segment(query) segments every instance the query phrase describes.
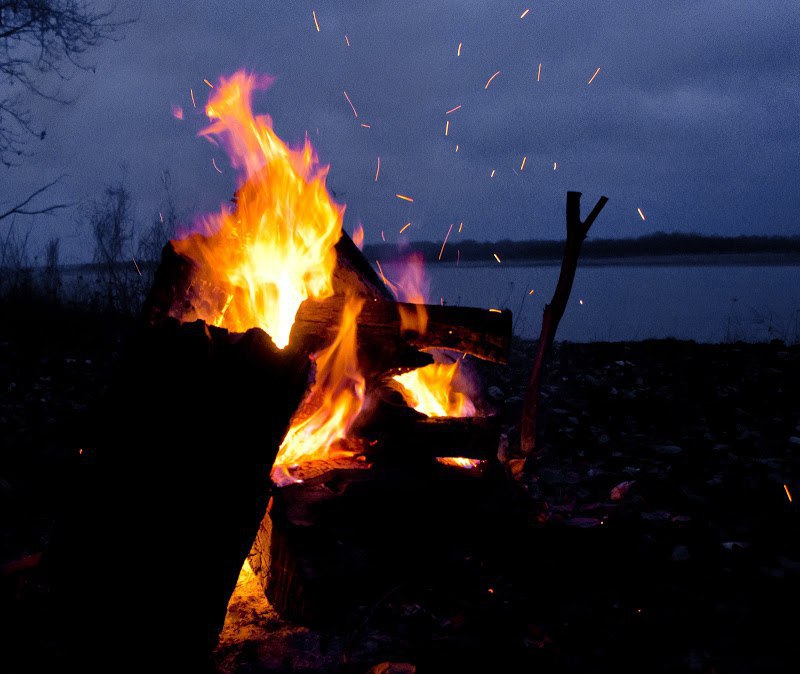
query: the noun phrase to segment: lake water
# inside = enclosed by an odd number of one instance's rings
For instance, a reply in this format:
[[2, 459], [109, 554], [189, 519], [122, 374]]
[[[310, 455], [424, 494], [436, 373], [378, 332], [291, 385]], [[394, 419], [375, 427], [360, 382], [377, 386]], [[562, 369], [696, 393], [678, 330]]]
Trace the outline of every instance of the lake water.
[[[796, 265], [606, 265], [579, 265], [567, 309], [558, 329], [556, 339], [576, 342], [637, 340], [670, 337], [706, 342], [785, 340], [788, 344], [800, 342], [800, 266]], [[515, 335], [531, 338], [538, 337], [544, 304], [551, 298], [558, 278], [559, 266], [552, 264], [519, 265], [462, 263], [429, 265], [430, 301], [456, 305], [512, 309]], [[400, 271], [395, 265], [385, 264], [383, 269], [390, 279], [400, 278]]]

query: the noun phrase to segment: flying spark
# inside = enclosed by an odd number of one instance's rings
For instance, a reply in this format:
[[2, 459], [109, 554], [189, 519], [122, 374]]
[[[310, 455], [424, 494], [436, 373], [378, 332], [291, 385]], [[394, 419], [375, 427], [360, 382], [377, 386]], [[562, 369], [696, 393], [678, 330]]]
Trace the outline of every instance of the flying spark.
[[369, 129], [371, 128], [371, 125], [366, 123], [361, 123], [361, 127]]
[[579, 303], [580, 305], [584, 305], [584, 301], [583, 299], [579, 299]]
[[459, 57], [461, 56], [462, 42], [459, 42], [457, 50], [457, 56]]
[[314, 22], [317, 32], [320, 32], [320, 27], [317, 18], [315, 10], [312, 10], [312, 13]]
[[212, 158], [212, 164], [217, 171], [218, 172], [221, 174], [223, 173], [216, 164], [215, 160], [216, 159]]
[[455, 149], [456, 154], [459, 150], [459, 144], [456, 144]]
[[449, 132], [449, 120], [447, 120], [446, 123], [445, 132], [445, 136], [448, 136]]
[[463, 222], [460, 222], [459, 226], [458, 233], [461, 233], [463, 229]]
[[501, 71], [498, 70], [488, 79], [485, 85], [485, 90], [488, 90], [488, 88], [492, 81], [499, 75]]
[[210, 88], [213, 89], [214, 87], [212, 83], [207, 79], [203, 79], [204, 83]]
[[641, 209], [642, 208], [637, 208], [637, 210], [642, 220], [645, 221], [646, 219]]
[[784, 483], [783, 486], [788, 499], [790, 503], [793, 501], [792, 496], [787, 484]]
[[172, 116], [179, 120], [183, 120], [184, 119], [184, 115], [183, 110], [180, 106], [174, 105], [172, 107]]
[[190, 95], [193, 105], [194, 108], [196, 108], [196, 103], [194, 94], [192, 88], [190, 88]]
[[488, 311], [492, 313], [501, 313], [503, 312], [499, 309], [495, 308], [490, 308]]
[[410, 197], [400, 194], [396, 194], [396, 197], [402, 200], [408, 201], [413, 203], [414, 199]]
[[537, 78], [537, 82], [540, 82], [541, 80], [542, 63], [539, 63], [538, 67]]
[[142, 273], [135, 259], [135, 257], [132, 257], [132, 260], [135, 268], [140, 277], [142, 276]]
[[350, 98], [345, 90], [343, 93], [353, 112], [354, 112], [354, 115], [357, 119], [358, 115], [358, 114]]
[[593, 82], [598, 73], [599, 73], [601, 69], [599, 66], [588, 82], [589, 85]]
[[490, 178], [494, 178], [496, 171], [495, 169], [492, 169], [490, 176]]
[[456, 111], [462, 107], [462, 105], [460, 104], [454, 107], [449, 110], [447, 110], [445, 114], [448, 115]]
[[441, 261], [444, 249], [451, 232], [453, 228], [453, 224], [450, 224], [447, 234], [444, 239], [438, 258], [439, 261]]
[[523, 13], [520, 15], [520, 19], [524, 19], [530, 11], [530, 9], [525, 9]]
[[377, 182], [379, 176], [381, 163], [380, 156], [378, 156], [377, 159], [377, 166], [374, 181]]
[[382, 241], [386, 242], [384, 230], [383, 231], [382, 229], [381, 234]]
[[399, 230], [399, 234], [401, 234], [407, 229], [411, 226], [412, 222], [408, 222]]
[[350, 44], [350, 42], [348, 36], [345, 33], [345, 40], [348, 47], [352, 46]]
[[535, 292], [535, 290], [533, 289], [531, 289], [528, 294], [529, 296], [534, 294]]
[[522, 162], [521, 161], [520, 171], [524, 170], [524, 166], [525, 166], [527, 160], [527, 156], [524, 156]]
[[493, 256], [498, 263], [501, 264], [502, 264], [501, 260], [497, 254], [495, 253], [493, 253]]

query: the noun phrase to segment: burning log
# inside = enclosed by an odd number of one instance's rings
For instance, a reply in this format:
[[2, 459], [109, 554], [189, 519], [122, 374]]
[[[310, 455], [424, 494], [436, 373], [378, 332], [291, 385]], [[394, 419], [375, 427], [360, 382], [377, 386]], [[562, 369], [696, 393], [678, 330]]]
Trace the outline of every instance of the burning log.
[[68, 625], [76, 627], [70, 641], [83, 671], [88, 662], [100, 669], [124, 653], [132, 671], [149, 671], [157, 661], [165, 671], [202, 671], [224, 620], [228, 598], [263, 517], [270, 492], [269, 468], [308, 382], [309, 361], [306, 355], [290, 348], [280, 352], [260, 328], [238, 335], [197, 322], [182, 325], [172, 318], [142, 329], [129, 345], [99, 419], [102, 425], [98, 447], [84, 449], [84, 483], [80, 487], [78, 504], [54, 544], [52, 560]]

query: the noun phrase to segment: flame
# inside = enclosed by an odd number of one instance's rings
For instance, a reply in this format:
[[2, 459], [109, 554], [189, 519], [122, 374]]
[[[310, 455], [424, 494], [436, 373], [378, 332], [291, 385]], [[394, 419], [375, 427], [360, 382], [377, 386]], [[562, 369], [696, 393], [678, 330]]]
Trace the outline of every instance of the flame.
[[328, 458], [334, 454], [336, 443], [344, 438], [363, 405], [365, 390], [365, 381], [358, 367], [357, 348], [357, 319], [363, 305], [363, 299], [348, 298], [343, 310], [339, 330], [333, 343], [316, 356], [317, 367], [316, 380], [307, 399], [307, 408], [314, 408], [309, 416], [299, 415], [293, 422], [283, 441], [274, 464], [273, 477], [277, 484], [285, 483], [286, 469], [304, 461]]
[[359, 223], [353, 230], [352, 240], [359, 250], [363, 250], [364, 238], [365, 235], [363, 226]]
[[486, 461], [478, 459], [473, 459], [462, 457], [437, 457], [436, 461], [442, 465], [467, 469], [473, 469], [482, 465]]
[[416, 410], [430, 417], [467, 417], [475, 415], [475, 406], [465, 392], [455, 390], [453, 384], [459, 372], [459, 360], [449, 364], [443, 363], [434, 363], [392, 378], [407, 403]]
[[401, 332], [411, 331], [422, 335], [426, 332], [428, 320], [427, 310], [424, 304], [429, 290], [424, 268], [423, 256], [419, 253], [413, 253], [404, 264], [403, 274], [400, 280], [395, 286], [391, 286], [400, 301], [416, 305], [414, 309], [403, 306], [398, 306], [401, 324]]
[[328, 166], [320, 166], [308, 139], [301, 149], [291, 150], [274, 132], [270, 118], [265, 115], [254, 116], [251, 101], [254, 90], [267, 87], [269, 80], [239, 71], [215, 87], [205, 111], [213, 123], [200, 133], [227, 146], [231, 164], [240, 174], [234, 209], [223, 207], [220, 213], [209, 216], [202, 224], [205, 236], [196, 234], [175, 242], [175, 249], [197, 263], [195, 286], [207, 285], [214, 289], [196, 303], [194, 316], [177, 316], [185, 320], [200, 318], [211, 324], [240, 332], [256, 326], [265, 330], [280, 349], [286, 346], [298, 307], [308, 297], [323, 299], [333, 294], [332, 275], [336, 262], [335, 245], [341, 234], [344, 209], [332, 201], [325, 187]]

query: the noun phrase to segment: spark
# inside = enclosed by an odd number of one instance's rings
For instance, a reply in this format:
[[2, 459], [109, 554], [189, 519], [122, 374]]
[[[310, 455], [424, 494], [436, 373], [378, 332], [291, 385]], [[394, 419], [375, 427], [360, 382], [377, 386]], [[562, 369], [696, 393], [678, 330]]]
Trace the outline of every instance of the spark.
[[315, 10], [312, 10], [312, 14], [317, 32], [320, 32], [320, 27], [317, 18]]
[[579, 299], [579, 303], [580, 305], [584, 305], [584, 301], [583, 299]]
[[459, 144], [456, 144], [455, 149], [456, 154], [459, 150]]
[[457, 267], [460, 263], [460, 249], [457, 249]]
[[788, 499], [790, 503], [793, 501], [792, 496], [787, 484], [784, 483], [783, 486]]
[[402, 200], [408, 201], [413, 203], [414, 199], [410, 197], [400, 194], [396, 194], [396, 197]]
[[598, 73], [599, 73], [601, 69], [599, 66], [588, 82], [589, 85], [593, 82]]
[[348, 36], [345, 33], [345, 41], [348, 47], [352, 46], [350, 44], [350, 42]]
[[439, 261], [441, 261], [444, 249], [451, 232], [453, 228], [453, 224], [450, 224], [447, 234], [444, 239], [438, 258]]
[[490, 308], [488, 311], [492, 313], [502, 313], [502, 311], [496, 308]]
[[221, 174], [223, 173], [216, 164], [215, 160], [216, 159], [212, 158], [212, 164], [217, 171], [217, 172]]
[[194, 108], [196, 108], [196, 103], [194, 94], [192, 88], [190, 88], [190, 95], [193, 105]]
[[553, 165], [553, 170], [556, 171], [557, 169], [557, 162], [554, 162]]
[[447, 120], [446, 123], [445, 132], [445, 136], [448, 136], [449, 132], [449, 120]]
[[163, 225], [164, 220], [163, 215], [160, 211], [159, 213], [160, 221]]
[[379, 260], [376, 259], [376, 262], [381, 278], [386, 285], [388, 286], [390, 285], [386, 277], [385, 276]]
[[351, 108], [354, 113], [354, 115], [357, 119], [358, 115], [358, 114], [355, 108], [346, 91], [343, 92], [343, 93]]
[[457, 50], [457, 56], [459, 57], [461, 56], [462, 42], [459, 42]]
[[458, 233], [461, 233], [463, 229], [463, 222], [460, 222], [459, 226]]
[[135, 268], [140, 277], [142, 276], [142, 273], [135, 259], [135, 257], [132, 257], [132, 260]]
[[449, 110], [447, 110], [445, 114], [448, 115], [456, 111], [462, 107], [462, 105], [460, 104], [454, 107]]
[[203, 79], [204, 83], [210, 88], [213, 89], [214, 87], [212, 83], [207, 79]]
[[642, 220], [645, 221], [646, 219], [641, 209], [642, 208], [637, 208], [637, 210]]
[[490, 84], [495, 78], [495, 77], [499, 75], [501, 71], [498, 70], [488, 79], [485, 85], [485, 90], [488, 90], [488, 88]]
[[384, 230], [383, 231], [382, 229], [381, 234], [382, 241], [386, 242]]
[[520, 20], [524, 19], [526, 15], [530, 12], [530, 9], [525, 9], [523, 13], [520, 16]]
[[537, 76], [537, 82], [540, 82], [541, 80], [542, 63], [539, 63], [538, 67]]
[[361, 127], [369, 129], [371, 128], [371, 125], [366, 123], [361, 123]]
[[527, 160], [527, 156], [524, 156], [521, 163], [520, 170], [520, 171], [524, 170], [524, 166], [525, 166]]
[[497, 254], [498, 253], [493, 253], [493, 256], [499, 264], [502, 264], [501, 260]]
[[377, 159], [377, 164], [375, 176], [374, 181], [377, 182], [379, 176], [381, 163], [380, 156], [378, 156]]
[[174, 105], [173, 104], [172, 110], [172, 114], [175, 118], [179, 120], [183, 120], [184, 119], [184, 115], [183, 110], [180, 106]]
[[534, 294], [535, 292], [534, 288], [533, 290], [532, 288], [528, 293], [529, 296]]
[[399, 230], [399, 234], [401, 234], [407, 229], [411, 226], [412, 222], [408, 222]]
[[490, 178], [494, 178], [496, 171], [495, 169], [492, 169], [490, 176]]

